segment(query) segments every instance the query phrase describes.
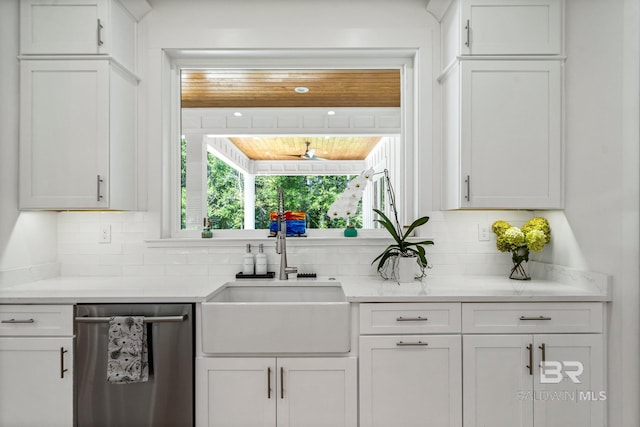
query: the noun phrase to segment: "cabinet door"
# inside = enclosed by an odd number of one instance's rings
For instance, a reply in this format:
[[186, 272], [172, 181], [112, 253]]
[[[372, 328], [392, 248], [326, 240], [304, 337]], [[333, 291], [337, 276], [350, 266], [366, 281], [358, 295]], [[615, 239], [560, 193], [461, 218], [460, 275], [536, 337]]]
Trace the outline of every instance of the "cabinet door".
[[20, 204], [21, 208], [106, 208], [109, 203], [108, 173], [109, 167], [109, 67], [108, 61], [21, 61]]
[[410, 336], [372, 336], [360, 337], [360, 426], [365, 427], [386, 427], [390, 426], [417, 427], [426, 427], [461, 426], [462, 397], [461, 360], [461, 336], [448, 336], [412, 335]]
[[21, 53], [26, 54], [92, 54], [103, 53], [107, 51], [106, 27], [108, 23], [107, 0], [65, 0], [61, 1], [47, 0], [22, 0], [20, 4], [21, 22]]
[[8, 337], [0, 339], [0, 426], [37, 426], [68, 427], [73, 425], [73, 337], [47, 337], [33, 338]]
[[485, 55], [503, 55], [520, 54], [524, 55], [549, 54], [561, 54], [562, 0], [463, 0], [461, 10], [461, 50], [462, 54]]
[[274, 358], [196, 358], [196, 425], [200, 427], [275, 427], [276, 423], [276, 364]]
[[277, 417], [279, 427], [294, 427], [298, 426], [313, 427], [357, 427], [357, 363], [355, 358], [311, 358], [278, 358]]
[[463, 339], [463, 414], [465, 427], [533, 427], [533, 375], [535, 371], [534, 362], [533, 337], [529, 335], [465, 335]]
[[484, 208], [560, 208], [562, 204], [561, 91], [561, 64], [557, 61], [461, 61], [461, 174], [460, 183], [461, 205], [465, 207]]
[[587, 427], [601, 427], [605, 425], [605, 406], [606, 394], [604, 380], [603, 337], [599, 334], [559, 334], [554, 335], [535, 335], [535, 348], [540, 361], [545, 360], [544, 367], [537, 363], [534, 379], [535, 389], [534, 418], [536, 427], [561, 427], [572, 425]]

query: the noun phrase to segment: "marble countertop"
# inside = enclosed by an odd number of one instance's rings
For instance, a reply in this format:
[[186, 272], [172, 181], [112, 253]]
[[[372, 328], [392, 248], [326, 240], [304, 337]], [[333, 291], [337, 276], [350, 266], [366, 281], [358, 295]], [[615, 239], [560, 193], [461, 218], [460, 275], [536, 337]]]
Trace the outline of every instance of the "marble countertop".
[[[351, 302], [518, 302], [555, 301], [611, 301], [608, 276], [573, 271], [545, 274], [549, 278], [526, 281], [517, 281], [498, 276], [436, 276], [424, 278], [422, 282], [398, 283], [368, 276], [322, 277], [315, 279], [293, 279], [285, 281], [271, 279], [259, 281], [265, 285], [298, 285], [335, 282], [341, 283], [347, 300]], [[232, 278], [195, 276], [195, 277], [60, 277], [0, 288], [0, 304], [43, 304], [173, 302], [203, 302], [227, 282], [237, 280]], [[239, 279], [237, 283], [249, 283]]]

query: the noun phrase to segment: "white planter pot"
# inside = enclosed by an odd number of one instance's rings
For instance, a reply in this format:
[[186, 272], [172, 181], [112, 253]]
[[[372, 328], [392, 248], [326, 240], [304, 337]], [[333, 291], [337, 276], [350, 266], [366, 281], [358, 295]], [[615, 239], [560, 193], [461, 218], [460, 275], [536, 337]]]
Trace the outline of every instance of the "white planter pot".
[[401, 283], [406, 282], [411, 282], [415, 280], [416, 273], [417, 261], [415, 257], [398, 257], [397, 260], [396, 271], [396, 275], [397, 281]]

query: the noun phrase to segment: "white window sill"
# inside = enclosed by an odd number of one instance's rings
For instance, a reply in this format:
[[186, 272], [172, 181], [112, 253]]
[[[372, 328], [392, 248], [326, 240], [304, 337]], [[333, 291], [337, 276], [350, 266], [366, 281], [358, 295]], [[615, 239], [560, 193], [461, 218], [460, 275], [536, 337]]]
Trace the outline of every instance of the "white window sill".
[[[179, 248], [225, 246], [228, 247], [243, 247], [248, 243], [263, 243], [275, 245], [275, 237], [268, 237], [263, 234], [249, 233], [245, 236], [240, 235], [240, 232], [233, 235], [228, 234], [224, 235], [217, 235], [214, 229], [214, 236], [210, 238], [187, 237], [183, 238], [151, 239], [145, 241], [148, 248]], [[344, 237], [341, 230], [335, 230], [335, 233], [314, 236], [313, 234], [306, 237], [287, 237], [287, 246], [339, 246], [380, 245], [387, 245], [393, 242], [393, 241], [386, 231], [378, 230], [358, 230], [358, 237]], [[430, 237], [426, 236], [412, 237], [410, 241], [423, 240], [434, 240]]]

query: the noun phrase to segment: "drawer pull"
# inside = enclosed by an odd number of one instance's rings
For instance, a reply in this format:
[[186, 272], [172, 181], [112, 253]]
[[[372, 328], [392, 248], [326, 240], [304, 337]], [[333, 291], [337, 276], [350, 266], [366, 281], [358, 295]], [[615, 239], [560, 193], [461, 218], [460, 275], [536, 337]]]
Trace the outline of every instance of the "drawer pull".
[[520, 320], [526, 321], [531, 320], [552, 320], [552, 318], [550, 317], [542, 316], [534, 317], [520, 316]]
[[406, 342], [400, 341], [395, 344], [398, 346], [428, 346], [428, 343], [420, 341], [414, 342]]
[[27, 319], [17, 319], [11, 318], [13, 319], [3, 320], [2, 319], [1, 323], [10, 324], [26, 324], [35, 323], [35, 321], [33, 318]]
[[416, 317], [406, 317], [408, 318], [402, 317], [397, 317], [396, 321], [400, 322], [403, 321], [428, 321], [428, 318], [424, 318], [420, 316]]

